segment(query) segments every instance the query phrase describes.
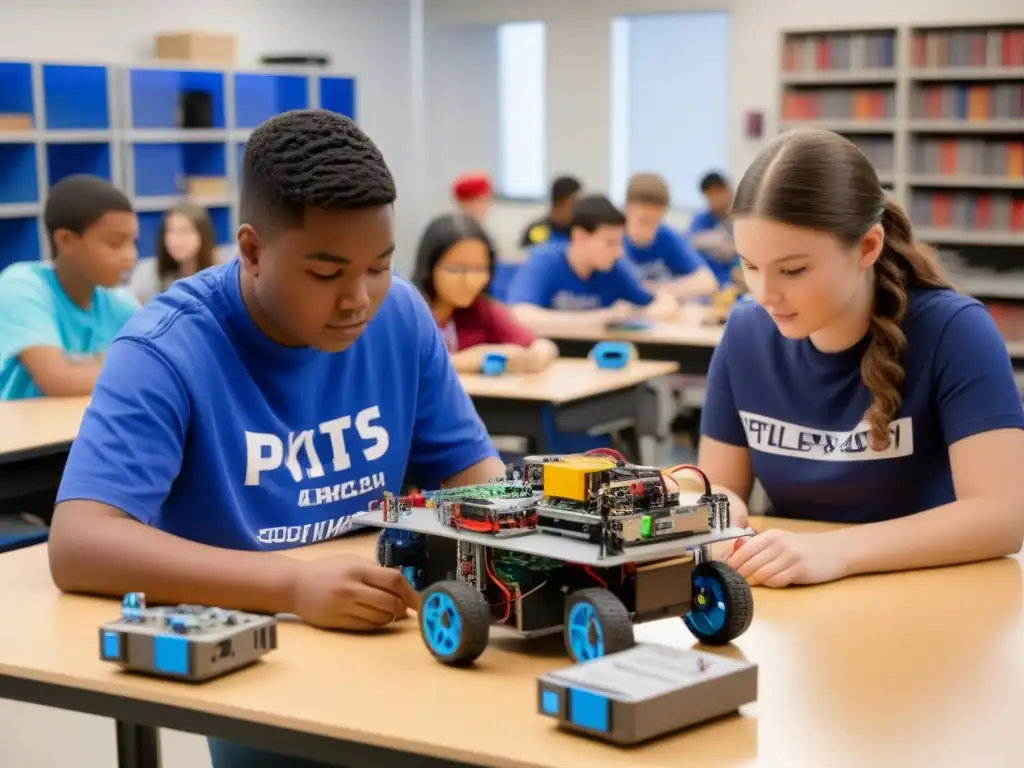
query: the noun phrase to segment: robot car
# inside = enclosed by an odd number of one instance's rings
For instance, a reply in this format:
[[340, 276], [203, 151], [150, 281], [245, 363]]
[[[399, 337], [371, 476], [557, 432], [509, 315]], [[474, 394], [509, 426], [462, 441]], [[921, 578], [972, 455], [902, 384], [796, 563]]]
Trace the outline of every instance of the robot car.
[[[609, 448], [583, 454], [530, 456], [494, 482], [399, 498], [389, 495], [356, 518], [356, 523], [383, 528], [378, 543], [378, 559], [382, 566], [399, 569], [421, 595], [419, 626], [425, 645], [440, 662], [451, 665], [470, 664], [486, 650], [492, 628], [499, 627], [526, 638], [562, 632], [569, 655], [577, 662], [593, 660], [634, 646], [634, 624], [678, 615], [700, 643], [726, 645], [747, 630], [753, 617], [753, 597], [745, 579], [729, 566], [711, 558], [711, 545], [751, 535], [753, 530], [730, 526], [728, 496], [714, 493], [706, 476], [698, 468], [681, 465], [666, 470], [630, 464]], [[681, 492], [671, 474], [687, 468], [697, 472], [705, 485], [699, 498]]]

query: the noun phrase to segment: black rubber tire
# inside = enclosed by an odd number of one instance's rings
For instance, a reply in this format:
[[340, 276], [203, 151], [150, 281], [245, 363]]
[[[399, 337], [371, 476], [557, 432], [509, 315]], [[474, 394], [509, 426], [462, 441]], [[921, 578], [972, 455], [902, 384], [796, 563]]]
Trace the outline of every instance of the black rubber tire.
[[[725, 619], [721, 628], [712, 633], [707, 633], [697, 628], [689, 619], [689, 614], [683, 617], [688, 629], [701, 643], [712, 646], [728, 644], [743, 634], [750, 626], [754, 613], [754, 603], [751, 588], [742, 575], [726, 563], [718, 561], [708, 561], [695, 566], [690, 577], [694, 583], [701, 576], [716, 580], [723, 589], [725, 609]], [[696, 586], [694, 588], [692, 612], [698, 611]]]
[[379, 565], [386, 567], [390, 567], [385, 561], [385, 545], [386, 539], [389, 533], [389, 529], [384, 528], [380, 533], [377, 539], [377, 560]]
[[567, 598], [564, 616], [563, 638], [567, 652], [574, 662], [579, 663], [601, 657], [583, 658], [574, 651], [570, 631], [570, 616], [575, 606], [580, 603], [587, 603], [592, 608], [602, 633], [604, 656], [626, 650], [635, 645], [634, 627], [631, 616], [622, 601], [609, 590], [602, 588], [585, 588], [574, 592]]
[[[418, 619], [421, 636], [427, 648], [438, 661], [450, 666], [465, 666], [473, 663], [486, 650], [489, 640], [489, 630], [492, 620], [491, 611], [483, 594], [470, 584], [456, 579], [434, 583], [421, 594], [421, 606]], [[432, 596], [442, 593], [449, 598], [462, 625], [457, 644], [449, 649], [439, 648], [430, 638], [430, 628], [427, 623], [431, 618], [428, 607]]]

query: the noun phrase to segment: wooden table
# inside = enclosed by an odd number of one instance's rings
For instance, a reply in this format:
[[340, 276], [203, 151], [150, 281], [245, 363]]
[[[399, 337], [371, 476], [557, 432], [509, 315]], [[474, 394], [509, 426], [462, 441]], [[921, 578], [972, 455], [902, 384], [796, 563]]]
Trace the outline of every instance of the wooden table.
[[76, 436], [85, 410], [90, 401], [88, 397], [70, 398], [39, 398], [0, 402], [0, 500], [57, 488], [70, 445]]
[[[117, 601], [61, 595], [50, 582], [45, 544], [0, 557], [0, 609], [12, 622], [0, 636], [0, 696], [155, 726], [229, 738], [341, 765], [410, 768], [468, 765], [502, 768], [671, 768], [675, 766], [794, 768], [1019, 766], [1024, 747], [1019, 695], [1024, 688], [1024, 627], [1021, 557], [955, 568], [865, 577], [812, 588], [755, 589], [756, 614], [750, 630], [722, 654], [744, 657], [759, 664], [759, 701], [733, 716], [636, 749], [622, 750], [562, 733], [536, 711], [536, 676], [569, 663], [559, 640], [494, 641], [473, 669], [455, 670], [436, 663], [425, 648], [412, 618], [375, 637], [325, 632], [290, 622], [280, 628], [278, 649], [253, 668], [207, 684], [192, 686], [124, 674], [98, 659], [97, 626], [119, 615]], [[694, 640], [677, 619], [638, 626], [637, 639], [690, 647]], [[309, 558], [346, 552], [371, 556], [375, 537], [363, 535], [300, 550], [295, 556]], [[755, 525], [817, 531], [818, 525], [754, 520]]]
[[596, 343], [607, 340], [628, 341], [637, 347], [640, 357], [645, 360], [664, 360], [678, 363], [680, 373], [692, 375], [706, 375], [712, 353], [724, 334], [724, 325], [718, 324], [709, 325], [704, 323], [710, 311], [708, 307], [696, 305], [683, 307], [680, 322], [656, 324], [653, 328], [645, 330], [610, 331], [599, 325], [591, 327], [569, 326], [556, 323], [530, 324], [530, 330], [536, 334], [554, 341], [563, 355], [574, 357], [585, 357]]
[[634, 361], [621, 370], [599, 369], [591, 360], [563, 358], [555, 361], [547, 370], [537, 374], [486, 376], [479, 374], [461, 374], [460, 378], [490, 434], [523, 436], [529, 441], [531, 452], [548, 452], [548, 437], [554, 429], [566, 432], [587, 432], [599, 429], [624, 432], [634, 456], [639, 456], [638, 435], [650, 431], [653, 435], [656, 425], [656, 397], [647, 386], [652, 380], [675, 373], [679, 367], [673, 362], [642, 360]]

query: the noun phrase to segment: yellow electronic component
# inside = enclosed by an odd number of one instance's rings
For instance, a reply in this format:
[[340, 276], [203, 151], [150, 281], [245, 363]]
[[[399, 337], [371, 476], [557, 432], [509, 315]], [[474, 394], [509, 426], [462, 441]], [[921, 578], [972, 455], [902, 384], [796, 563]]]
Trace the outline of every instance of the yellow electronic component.
[[588, 502], [592, 475], [609, 470], [616, 464], [608, 459], [594, 457], [568, 461], [547, 463], [543, 467], [543, 491], [545, 496], [565, 499], [577, 502], [584, 503]]

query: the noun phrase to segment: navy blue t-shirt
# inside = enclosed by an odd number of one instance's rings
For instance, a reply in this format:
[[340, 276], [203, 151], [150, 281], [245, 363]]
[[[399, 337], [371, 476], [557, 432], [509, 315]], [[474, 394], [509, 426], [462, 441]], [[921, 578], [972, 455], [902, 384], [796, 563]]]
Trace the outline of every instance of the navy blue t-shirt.
[[344, 352], [329, 354], [310, 348], [287, 348], [269, 339], [255, 326], [241, 298], [238, 259], [177, 283], [136, 315], [112, 344], [65, 469], [57, 500], [89, 499], [118, 508], [141, 521], [186, 539], [226, 548], [249, 550], [290, 548], [338, 536], [350, 528], [350, 516], [387, 491], [398, 492], [407, 469], [417, 477], [441, 481], [497, 453], [451, 365], [439, 331], [418, 291], [396, 276], [385, 301], [360, 338]]
[[877, 452], [868, 447], [865, 413], [872, 398], [861, 380], [859, 366], [869, 338], [848, 350], [833, 354], [819, 352], [809, 340], [786, 340], [765, 310], [757, 304], [737, 304], [729, 317], [722, 341], [712, 356], [701, 433], [722, 442], [749, 447], [754, 472], [779, 516], [848, 523], [876, 522], [919, 512], [955, 501], [948, 446], [975, 434], [1003, 428], [1024, 428], [1024, 411], [1005, 344], [982, 303], [949, 290], [911, 290], [909, 310], [902, 326], [908, 343], [902, 363], [906, 374], [902, 403], [890, 428], [892, 439], [889, 449]]
[[573, 271], [566, 258], [567, 243], [557, 242], [539, 246], [530, 251], [527, 259], [519, 268], [509, 288], [506, 302], [511, 305], [525, 303], [552, 310], [592, 310], [610, 307], [620, 300], [639, 306], [648, 306], [655, 297], [645, 289], [625, 258], [620, 258], [608, 272], [596, 271], [584, 280]]
[[686, 241], [670, 228], [663, 224], [648, 245], [642, 247], [632, 243], [627, 237], [625, 245], [626, 255], [642, 280], [661, 282], [674, 278], [691, 274], [705, 265], [700, 255], [690, 248]]
[[[740, 266], [739, 254], [733, 253], [728, 255], [718, 254], [703, 251], [694, 247], [694, 251], [702, 257], [718, 281], [720, 286], [724, 287], [733, 283], [733, 271]], [[710, 210], [704, 210], [694, 215], [691, 220], [688, 240], [697, 234], [721, 230], [731, 238], [731, 224], [722, 221]]]

